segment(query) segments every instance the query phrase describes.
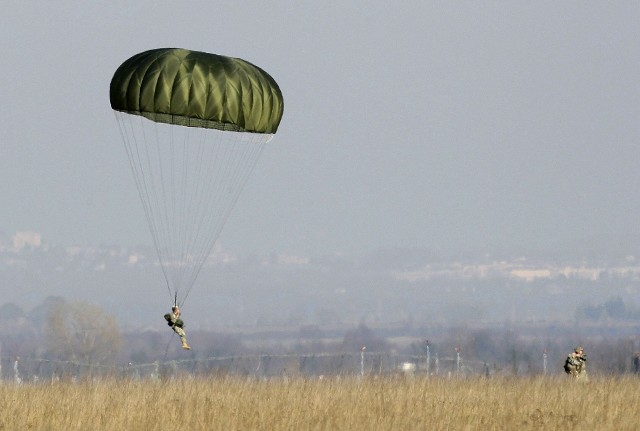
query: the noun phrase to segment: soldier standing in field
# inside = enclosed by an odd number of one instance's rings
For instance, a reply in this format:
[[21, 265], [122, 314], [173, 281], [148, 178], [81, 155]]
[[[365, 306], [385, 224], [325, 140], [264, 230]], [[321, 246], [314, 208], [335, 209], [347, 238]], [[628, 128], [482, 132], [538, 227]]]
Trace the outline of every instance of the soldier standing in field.
[[172, 312], [164, 315], [165, 320], [167, 320], [168, 324], [173, 330], [177, 334], [179, 335], [182, 344], [182, 348], [186, 350], [190, 350], [191, 349], [187, 342], [186, 338], [186, 334], [183, 328], [184, 324], [183, 320], [180, 318], [181, 312], [178, 306], [174, 305], [172, 308]]
[[565, 372], [573, 377], [573, 378], [585, 380], [587, 379], [586, 364], [587, 359], [582, 346], [577, 346], [574, 350], [566, 359], [564, 366]]

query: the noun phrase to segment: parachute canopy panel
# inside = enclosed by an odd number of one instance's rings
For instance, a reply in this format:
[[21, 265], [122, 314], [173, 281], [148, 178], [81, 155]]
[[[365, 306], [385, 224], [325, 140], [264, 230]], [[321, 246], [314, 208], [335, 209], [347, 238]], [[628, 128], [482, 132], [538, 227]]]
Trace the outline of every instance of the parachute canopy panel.
[[126, 61], [116, 70], [110, 85], [110, 103], [114, 110], [145, 117], [155, 122], [187, 126], [233, 131], [272, 134], [276, 132], [283, 114], [283, 99], [281, 91], [273, 78], [260, 68], [241, 59], [176, 48], [161, 48], [138, 53]]

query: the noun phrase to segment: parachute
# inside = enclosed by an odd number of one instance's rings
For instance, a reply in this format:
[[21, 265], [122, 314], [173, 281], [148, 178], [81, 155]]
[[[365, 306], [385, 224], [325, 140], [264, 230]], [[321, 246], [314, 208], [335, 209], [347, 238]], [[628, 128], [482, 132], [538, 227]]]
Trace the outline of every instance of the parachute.
[[189, 294], [265, 145], [275, 135], [283, 114], [283, 96], [275, 80], [259, 67], [240, 59], [176, 48], [163, 48], [142, 52], [128, 59], [116, 70], [110, 85], [110, 102], [116, 117], [158, 257], [171, 299], [178, 305], [182, 305]]

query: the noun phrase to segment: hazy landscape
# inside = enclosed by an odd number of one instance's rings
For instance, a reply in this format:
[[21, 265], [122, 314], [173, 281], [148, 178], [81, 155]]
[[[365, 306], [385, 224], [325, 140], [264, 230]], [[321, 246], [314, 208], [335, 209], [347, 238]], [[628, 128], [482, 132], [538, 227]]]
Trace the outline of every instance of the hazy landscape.
[[[34, 232], [4, 235], [0, 257], [4, 301], [0, 314], [4, 323], [1, 335], [4, 377], [12, 379], [15, 357], [21, 357], [19, 365], [23, 378], [64, 373], [83, 375], [87, 372], [113, 374], [115, 366], [117, 375], [148, 377], [159, 373], [154, 362], [179, 361], [173, 369], [207, 375], [212, 372], [269, 376], [286, 374], [299, 375], [384, 374], [397, 372], [405, 362], [418, 365], [416, 372], [440, 375], [521, 375], [560, 374], [563, 358], [577, 344], [584, 344], [591, 357], [591, 372], [609, 374], [634, 372], [633, 357], [640, 348], [640, 307], [637, 301], [640, 284], [640, 268], [631, 249], [619, 249], [602, 258], [583, 249], [581, 259], [558, 255], [553, 258], [492, 256], [438, 256], [424, 250], [383, 251], [366, 256], [311, 258], [280, 255], [244, 256], [218, 249], [204, 269], [199, 282], [183, 308], [193, 352], [183, 352], [161, 318], [171, 302], [158, 276], [158, 269], [150, 249], [100, 246], [94, 248], [49, 246]], [[83, 308], [92, 307], [86, 326], [99, 314], [113, 320], [114, 328], [104, 333], [119, 333], [117, 347], [106, 349], [113, 354], [84, 361], [71, 348], [56, 353], [51, 321], [52, 310], [62, 304], [67, 311], [77, 309], [82, 320]], [[463, 359], [463, 370], [456, 363], [456, 355]], [[75, 365], [61, 366], [63, 360]], [[360, 358], [360, 347], [367, 349]]]
[[[564, 252], [523, 254], [517, 252], [489, 254], [441, 255], [425, 249], [382, 250], [364, 255], [302, 256], [282, 254], [248, 255], [217, 248], [205, 266], [185, 305], [185, 317], [193, 329], [212, 329], [229, 326], [285, 326], [375, 323], [477, 324], [484, 323], [538, 323], [569, 322], [590, 310], [593, 318], [637, 318], [640, 311], [640, 264], [638, 247], [621, 244], [609, 251], [577, 246]], [[37, 233], [6, 235], [0, 239], [0, 270], [4, 303], [14, 303], [26, 312], [40, 304], [47, 296], [59, 296], [69, 300], [89, 301], [102, 307], [130, 329], [152, 326], [172, 302], [152, 248], [130, 248], [117, 246], [63, 247], [46, 244]], [[595, 315], [592, 309], [618, 297], [624, 303], [624, 310], [608, 310], [618, 315]]]

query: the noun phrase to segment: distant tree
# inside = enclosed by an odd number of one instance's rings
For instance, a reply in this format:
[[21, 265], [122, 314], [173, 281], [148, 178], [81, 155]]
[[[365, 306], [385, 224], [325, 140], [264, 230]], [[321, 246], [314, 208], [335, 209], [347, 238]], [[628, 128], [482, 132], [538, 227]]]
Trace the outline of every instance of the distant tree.
[[635, 318], [636, 314], [633, 310], [627, 309], [624, 301], [621, 297], [617, 296], [609, 299], [603, 304], [595, 305], [585, 305], [581, 306], [576, 309], [576, 317], [578, 320], [585, 319], [595, 321], [605, 318], [617, 320]]
[[386, 352], [389, 348], [389, 343], [383, 338], [376, 336], [372, 330], [364, 324], [361, 323], [356, 329], [347, 332], [344, 337], [342, 344], [342, 349], [348, 352], [359, 351], [361, 347], [365, 346], [368, 352]]
[[13, 303], [4, 303], [0, 308], [0, 336], [9, 336], [13, 334], [19, 334], [27, 338], [32, 338], [34, 334], [34, 326], [26, 319], [26, 314], [22, 308]]
[[48, 296], [42, 303], [34, 308], [29, 312], [27, 316], [29, 320], [39, 331], [43, 329], [47, 325], [48, 319], [52, 309], [57, 305], [66, 304], [66, 301], [62, 297], [58, 296]]
[[122, 336], [117, 324], [115, 318], [104, 313], [100, 307], [83, 302], [55, 304], [51, 309], [48, 318], [48, 324], [45, 330], [49, 352], [54, 356], [60, 359], [76, 361], [90, 365], [107, 363], [117, 358], [122, 346]]
[[131, 363], [134, 364], [144, 364], [152, 362], [149, 356], [145, 351], [141, 350], [137, 350], [133, 352], [132, 352], [129, 357]]
[[466, 357], [472, 357], [477, 360], [488, 361], [494, 361], [496, 356], [495, 356], [498, 349], [496, 346], [498, 340], [496, 340], [496, 335], [491, 333], [491, 331], [484, 329], [478, 330], [470, 330], [468, 339], [462, 343]]
[[600, 305], [596, 306], [592, 305], [582, 305], [577, 308], [575, 314], [576, 320], [580, 321], [584, 319], [594, 321], [598, 321], [602, 317], [603, 311], [603, 307]]
[[605, 302], [603, 306], [605, 310], [608, 317], [614, 319], [622, 319], [626, 318], [626, 311], [625, 304], [622, 298], [618, 296], [618, 297], [611, 298]]
[[0, 319], [10, 319], [12, 320], [24, 318], [26, 315], [23, 309], [14, 303], [4, 303], [0, 308]]

